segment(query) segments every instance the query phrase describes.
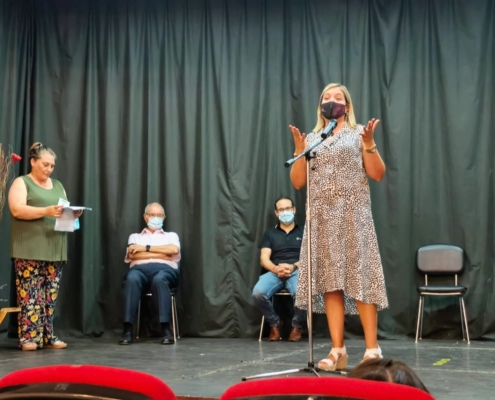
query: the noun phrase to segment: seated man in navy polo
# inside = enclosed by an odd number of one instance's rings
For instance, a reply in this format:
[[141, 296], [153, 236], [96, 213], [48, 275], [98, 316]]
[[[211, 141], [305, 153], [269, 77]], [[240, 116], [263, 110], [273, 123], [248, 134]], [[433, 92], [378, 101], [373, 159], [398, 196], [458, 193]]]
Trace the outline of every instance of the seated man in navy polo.
[[[286, 197], [281, 197], [275, 203], [275, 214], [280, 221], [277, 225], [266, 230], [262, 240], [262, 246], [260, 260], [261, 264], [268, 272], [260, 276], [259, 280], [255, 286], [252, 295], [255, 303], [265, 317], [271, 328], [269, 341], [278, 341], [281, 337], [280, 333], [281, 321], [274, 309], [271, 299], [273, 295], [282, 289], [288, 290], [294, 300], [296, 295], [299, 258], [303, 234], [303, 228], [294, 222], [296, 210], [292, 200]], [[292, 329], [289, 336], [289, 341], [301, 341], [301, 330], [306, 318], [306, 311], [295, 308], [292, 323]]]
[[144, 217], [147, 227], [141, 233], [130, 234], [125, 262], [130, 263], [130, 268], [125, 275], [123, 287], [124, 319], [124, 333], [118, 344], [127, 345], [133, 342], [132, 334], [134, 321], [141, 297], [145, 291], [151, 290], [154, 307], [158, 312], [162, 333], [161, 344], [174, 344], [174, 339], [170, 328], [171, 308], [171, 294], [170, 289], [178, 286], [179, 279], [178, 262], [181, 258], [179, 237], [176, 233], [163, 231], [162, 226], [166, 216], [163, 207], [157, 203], [151, 203], [146, 207]]

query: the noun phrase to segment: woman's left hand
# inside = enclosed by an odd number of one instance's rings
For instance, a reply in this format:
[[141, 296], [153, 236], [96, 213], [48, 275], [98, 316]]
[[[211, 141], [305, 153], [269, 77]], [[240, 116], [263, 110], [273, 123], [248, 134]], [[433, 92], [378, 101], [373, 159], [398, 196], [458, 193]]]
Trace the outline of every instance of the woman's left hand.
[[370, 147], [374, 145], [374, 132], [376, 128], [380, 121], [380, 120], [372, 118], [369, 122], [368, 122], [366, 126], [363, 127], [363, 132], [359, 134], [362, 138], [363, 143], [367, 146], [365, 147]]
[[75, 218], [78, 218], [82, 216], [83, 212], [83, 210], [76, 210], [78, 211], [73, 211], [73, 214]]

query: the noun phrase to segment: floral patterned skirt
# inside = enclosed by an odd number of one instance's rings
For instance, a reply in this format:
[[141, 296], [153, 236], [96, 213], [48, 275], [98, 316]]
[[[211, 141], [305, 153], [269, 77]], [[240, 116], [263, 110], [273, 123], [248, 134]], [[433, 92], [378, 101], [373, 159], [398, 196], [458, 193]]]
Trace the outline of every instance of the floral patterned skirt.
[[28, 343], [36, 343], [40, 348], [45, 344], [52, 344], [59, 339], [53, 334], [53, 316], [61, 279], [63, 266], [67, 262], [55, 262], [19, 259], [14, 259], [15, 272], [16, 276], [17, 303], [21, 310], [18, 316], [18, 324], [19, 346]]

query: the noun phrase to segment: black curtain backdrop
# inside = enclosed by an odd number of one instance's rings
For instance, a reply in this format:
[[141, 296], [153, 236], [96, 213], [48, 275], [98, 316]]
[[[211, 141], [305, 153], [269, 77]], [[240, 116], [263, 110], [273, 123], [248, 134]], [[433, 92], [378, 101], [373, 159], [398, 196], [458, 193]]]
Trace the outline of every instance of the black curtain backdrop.
[[[51, 0], [0, 0], [0, 141], [25, 158], [16, 167], [16, 175], [28, 172], [27, 150], [33, 141], [42, 141], [58, 154], [55, 177], [63, 182], [72, 204], [94, 207], [82, 219], [82, 230], [70, 235], [70, 261], [64, 273], [55, 327], [66, 334], [100, 335], [121, 329], [121, 281], [127, 265], [123, 262], [128, 235], [143, 228], [142, 213], [147, 202], [160, 201], [167, 210], [166, 229], [179, 233], [183, 245], [179, 317], [182, 333], [195, 336], [232, 337], [255, 336], [261, 318], [249, 295], [259, 275], [259, 243], [266, 226], [274, 224], [273, 201], [281, 194], [295, 196], [302, 223], [305, 192], [296, 193], [291, 187], [288, 170], [282, 165], [294, 152], [289, 123], [309, 132], [315, 124], [318, 97], [328, 82], [342, 82], [350, 89], [360, 123], [374, 117], [382, 119], [375, 138], [388, 170], [383, 182], [371, 185], [373, 208], [391, 308], [379, 314], [380, 337], [391, 338], [414, 334], [417, 311], [417, 285], [421, 280], [414, 266], [416, 248], [429, 243], [452, 243], [467, 250], [466, 271], [461, 281], [468, 286], [467, 307], [472, 338], [495, 338], [495, 299], [493, 295], [495, 212], [494, 144], [495, 106], [495, 2], [491, 0], [333, 0], [185, 0]], [[457, 301], [436, 299], [426, 303], [425, 336], [458, 338], [461, 334]], [[10, 217], [7, 207], [1, 224], [0, 305], [5, 306], [12, 286], [9, 253]], [[362, 334], [357, 317], [348, 318], [347, 335]], [[324, 316], [316, 317], [316, 334], [328, 335]]]

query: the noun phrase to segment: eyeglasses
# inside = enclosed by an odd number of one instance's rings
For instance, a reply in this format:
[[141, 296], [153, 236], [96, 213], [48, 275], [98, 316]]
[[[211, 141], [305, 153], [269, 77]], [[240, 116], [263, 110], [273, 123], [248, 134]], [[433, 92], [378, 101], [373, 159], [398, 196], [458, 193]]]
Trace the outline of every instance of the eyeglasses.
[[275, 210], [278, 212], [281, 213], [285, 211], [292, 211], [294, 207], [292, 206], [293, 207], [288, 207]]
[[166, 216], [163, 214], [145, 214], [148, 216], [153, 218], [157, 217], [159, 218], [163, 218]]

